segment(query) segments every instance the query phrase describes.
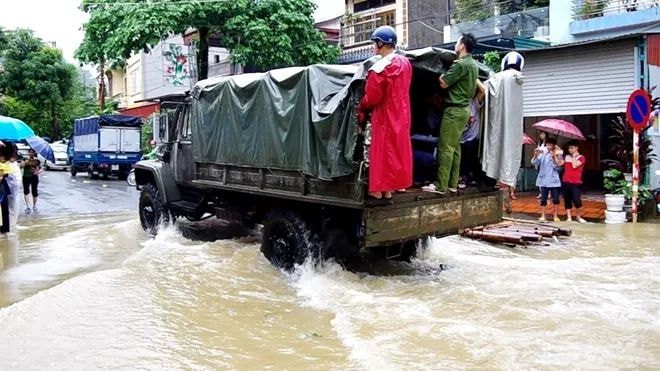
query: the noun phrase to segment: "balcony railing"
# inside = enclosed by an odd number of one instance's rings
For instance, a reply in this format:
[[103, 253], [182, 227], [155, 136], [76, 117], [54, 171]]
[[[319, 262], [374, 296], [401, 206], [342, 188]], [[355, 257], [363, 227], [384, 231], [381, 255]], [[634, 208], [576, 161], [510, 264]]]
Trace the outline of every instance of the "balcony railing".
[[573, 18], [575, 20], [583, 20], [617, 14], [629, 13], [647, 9], [656, 8], [660, 7], [660, 0], [574, 0], [572, 8]]
[[482, 19], [452, 24], [449, 28], [449, 33], [445, 28], [445, 43], [455, 42], [460, 37], [461, 33], [472, 33], [479, 39], [495, 36], [506, 37], [543, 38], [549, 35], [549, 7], [539, 7], [525, 10], [512, 12], [505, 14], [497, 14], [501, 10], [495, 9], [493, 13], [496, 14]]
[[340, 34], [340, 45], [343, 47], [352, 47], [368, 45], [370, 41], [370, 37], [373, 31], [379, 26], [386, 25], [395, 26], [396, 22], [395, 14], [395, 10], [389, 6], [345, 16], [342, 20]]

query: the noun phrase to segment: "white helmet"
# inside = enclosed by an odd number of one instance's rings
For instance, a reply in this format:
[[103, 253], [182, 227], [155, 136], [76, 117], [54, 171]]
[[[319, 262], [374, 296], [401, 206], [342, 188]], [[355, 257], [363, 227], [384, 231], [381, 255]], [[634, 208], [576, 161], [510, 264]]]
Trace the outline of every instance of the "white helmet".
[[512, 68], [517, 70], [521, 72], [524, 66], [524, 58], [518, 53], [513, 51], [506, 54], [501, 63], [501, 67], [502, 71]]

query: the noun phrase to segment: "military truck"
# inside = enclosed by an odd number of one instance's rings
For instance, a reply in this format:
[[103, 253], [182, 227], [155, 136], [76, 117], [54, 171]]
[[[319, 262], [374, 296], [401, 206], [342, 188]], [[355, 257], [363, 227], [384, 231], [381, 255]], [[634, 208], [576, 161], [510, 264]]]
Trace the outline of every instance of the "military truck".
[[[280, 69], [262, 73], [212, 78], [198, 82], [187, 98], [177, 102], [163, 102], [157, 130], [163, 143], [158, 160], [138, 162], [135, 172], [137, 186], [141, 191], [139, 202], [139, 216], [143, 228], [154, 235], [163, 225], [182, 217], [195, 222], [210, 217], [239, 220], [247, 225], [263, 225], [261, 251], [273, 265], [288, 270], [310, 258], [319, 259], [357, 255], [367, 248], [389, 259], [408, 259], [416, 252], [419, 241], [431, 236], [455, 235], [460, 229], [501, 221], [502, 195], [493, 189], [467, 189], [456, 195], [440, 195], [413, 189], [397, 195], [391, 201], [367, 199], [369, 136], [369, 124], [362, 131], [357, 121], [356, 108], [363, 94], [366, 74], [374, 58], [361, 65], [319, 65]], [[414, 65], [414, 75], [411, 93], [413, 116], [423, 116], [425, 95], [431, 94], [438, 78], [455, 60], [455, 54], [447, 50], [428, 48], [404, 53]], [[412, 135], [423, 135], [419, 125], [413, 125]], [[482, 68], [481, 77], [488, 77], [489, 70]]]

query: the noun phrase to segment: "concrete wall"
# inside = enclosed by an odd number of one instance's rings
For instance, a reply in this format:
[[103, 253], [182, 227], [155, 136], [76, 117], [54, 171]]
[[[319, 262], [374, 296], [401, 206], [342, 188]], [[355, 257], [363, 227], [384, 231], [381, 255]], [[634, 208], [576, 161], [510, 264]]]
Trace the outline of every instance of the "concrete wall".
[[131, 107], [134, 103], [134, 102], [143, 98], [142, 92], [144, 91], [143, 84], [143, 62], [142, 62], [141, 53], [133, 56], [126, 61], [125, 76], [126, 74], [126, 93], [124, 103], [127, 107]]
[[[190, 72], [191, 68], [191, 61], [189, 47], [184, 44], [183, 37], [179, 36], [174, 36], [157, 45], [148, 53], [142, 53], [143, 75], [143, 99], [150, 99], [156, 97], [170, 94], [183, 93], [191, 88]], [[174, 65], [164, 56], [164, 52], [170, 51], [171, 47], [179, 49], [186, 60], [182, 67], [185, 71], [185, 76], [175, 80], [173, 72]], [[129, 73], [129, 80], [132, 78]]]
[[232, 74], [232, 67], [229, 61], [229, 50], [222, 48], [211, 47], [209, 50], [209, 64], [208, 77], [219, 76], [224, 76]]
[[551, 0], [549, 7], [549, 17], [550, 33], [549, 37], [550, 41], [553, 45], [560, 44], [570, 43], [576, 40], [570, 32], [570, 28], [569, 26], [572, 19], [572, 0]]
[[[439, 14], [447, 14], [450, 0], [408, 0], [408, 13], [409, 17], [408, 30], [409, 34], [408, 43], [409, 47], [413, 49], [436, 45], [443, 43], [443, 27], [448, 24], [448, 16]], [[427, 19], [419, 19], [421, 18], [429, 18]], [[421, 20], [415, 21], [417, 19]]]

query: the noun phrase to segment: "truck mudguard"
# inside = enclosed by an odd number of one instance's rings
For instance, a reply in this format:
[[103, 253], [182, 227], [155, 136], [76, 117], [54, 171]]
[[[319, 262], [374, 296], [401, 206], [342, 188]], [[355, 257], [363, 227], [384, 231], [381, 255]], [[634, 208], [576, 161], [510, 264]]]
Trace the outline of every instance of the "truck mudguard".
[[154, 183], [157, 187], [163, 199], [166, 203], [178, 201], [181, 199], [180, 191], [175, 181], [174, 175], [169, 164], [153, 160], [145, 160], [137, 163], [135, 167], [135, 174], [136, 182], [139, 186], [143, 186], [149, 183]]

